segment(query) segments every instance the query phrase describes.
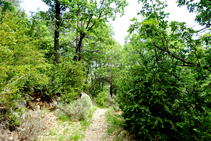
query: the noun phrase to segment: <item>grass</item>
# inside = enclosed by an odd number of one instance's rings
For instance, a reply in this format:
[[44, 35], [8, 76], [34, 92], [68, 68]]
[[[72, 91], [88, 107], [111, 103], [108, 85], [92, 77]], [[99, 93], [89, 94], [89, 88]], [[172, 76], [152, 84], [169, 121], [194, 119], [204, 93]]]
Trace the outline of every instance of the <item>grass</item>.
[[113, 109], [115, 108], [111, 108], [107, 110], [106, 115], [106, 122], [108, 123], [107, 130], [108, 135], [112, 135], [116, 136], [112, 139], [114, 139], [114, 141], [121, 141], [125, 139], [127, 140], [134, 141], [135, 136], [126, 130], [124, 128], [124, 120], [121, 115], [121, 112], [117, 110]]
[[69, 140], [72, 140], [77, 141], [83, 138], [84, 138], [84, 134], [82, 133], [81, 132], [79, 129], [75, 129], [72, 133], [72, 134], [69, 138]]
[[91, 123], [93, 114], [97, 109], [97, 107], [95, 106], [91, 106], [93, 107], [89, 110], [89, 114], [87, 119], [85, 120], [83, 120], [81, 121], [82, 129], [84, 132]]
[[66, 128], [64, 130], [61, 134], [58, 135], [58, 130], [60, 129], [51, 129], [49, 132], [49, 136], [54, 137], [50, 139], [55, 139], [59, 141], [76, 141], [80, 140], [85, 137], [84, 133], [89, 125], [91, 124], [93, 114], [97, 109], [97, 107], [96, 106], [92, 106], [89, 110], [89, 114], [86, 119], [81, 120], [80, 123], [80, 127], [78, 124], [74, 124], [77, 122], [71, 121], [71, 120], [69, 116], [61, 113], [58, 113], [56, 114], [58, 118], [58, 122], [60, 125], [64, 125], [68, 123], [70, 126], [71, 124], [71, 128], [69, 128], [69, 126]]
[[51, 136], [55, 136], [56, 135], [58, 131], [55, 129], [51, 129], [49, 132], [50, 137]]
[[[97, 107], [92, 105], [91, 107], [87, 108], [88, 112], [87, 111], [88, 115], [84, 116], [86, 117], [81, 119], [76, 120], [72, 120], [72, 118], [66, 113], [62, 111], [64, 110], [58, 110], [52, 111], [50, 112], [54, 112], [57, 117], [57, 122], [59, 125], [59, 127], [53, 128], [50, 129], [45, 136], [45, 138], [43, 138], [43, 141], [46, 140], [46, 141], [50, 140], [67, 141], [77, 141], [83, 139], [85, 136], [85, 134], [84, 134], [88, 126], [91, 124], [92, 120], [93, 113], [97, 110]], [[67, 111], [70, 110], [72, 109], [67, 109]], [[82, 109], [84, 108], [83, 106]], [[76, 113], [78, 112], [77, 110]], [[81, 106], [80, 104], [79, 106]]]
[[97, 109], [97, 108], [96, 106], [92, 106], [89, 110], [89, 114], [86, 119], [84, 119], [80, 121], [81, 127], [82, 128], [73, 130], [72, 135], [69, 139], [72, 140], [76, 141], [81, 139], [85, 137], [85, 135], [81, 132], [85, 132], [87, 128], [91, 123], [93, 114]]
[[65, 115], [58, 114], [58, 119], [62, 121], [62, 122], [66, 122], [70, 121], [69, 116]]
[[118, 136], [123, 129], [124, 129], [123, 127], [124, 121], [121, 116], [121, 114], [112, 108], [110, 108], [106, 113], [106, 122], [108, 123], [107, 130], [108, 135], [115, 135], [115, 138], [114, 139], [118, 141], [122, 139], [118, 137]]

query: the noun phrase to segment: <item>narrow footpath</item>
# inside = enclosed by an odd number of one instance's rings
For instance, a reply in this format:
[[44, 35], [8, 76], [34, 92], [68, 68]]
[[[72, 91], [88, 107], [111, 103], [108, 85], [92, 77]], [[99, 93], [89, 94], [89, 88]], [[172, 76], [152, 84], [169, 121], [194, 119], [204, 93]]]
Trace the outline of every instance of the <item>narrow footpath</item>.
[[[84, 137], [83, 141], [100, 141], [105, 140], [107, 133], [107, 125], [105, 121], [105, 114], [107, 110], [108, 109], [104, 109], [98, 108], [93, 115], [92, 122], [90, 126], [91, 127], [88, 127], [85, 133], [85, 139]], [[107, 137], [106, 141], [108, 139]]]

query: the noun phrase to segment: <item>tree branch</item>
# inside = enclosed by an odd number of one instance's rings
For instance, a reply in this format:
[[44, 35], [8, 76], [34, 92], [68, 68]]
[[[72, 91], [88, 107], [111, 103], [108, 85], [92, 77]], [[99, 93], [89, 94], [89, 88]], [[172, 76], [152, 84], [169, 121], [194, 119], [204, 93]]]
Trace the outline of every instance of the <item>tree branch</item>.
[[188, 64], [192, 67], [196, 65], [195, 64], [191, 62], [189, 62], [175, 55], [168, 50], [167, 49], [163, 49], [155, 44], [153, 43], [154, 46], [160, 50], [166, 52], [174, 58], [181, 61], [182, 62]]

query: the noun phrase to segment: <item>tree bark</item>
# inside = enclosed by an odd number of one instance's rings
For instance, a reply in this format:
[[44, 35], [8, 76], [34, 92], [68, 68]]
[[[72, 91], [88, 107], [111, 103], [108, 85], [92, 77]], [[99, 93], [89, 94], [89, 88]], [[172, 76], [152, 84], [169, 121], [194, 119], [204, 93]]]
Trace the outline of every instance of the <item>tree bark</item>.
[[84, 33], [80, 33], [80, 38], [76, 48], [76, 55], [75, 55], [73, 60], [76, 61], [80, 61], [81, 59], [81, 54], [82, 46], [82, 42], [85, 36], [85, 34]]
[[55, 64], [57, 67], [58, 70], [58, 65], [59, 55], [58, 50], [59, 52], [59, 35], [60, 21], [60, 13], [61, 11], [60, 6], [60, 2], [57, 0], [56, 1], [55, 7], [56, 15], [55, 27], [54, 40], [54, 54], [55, 58], [54, 62], [55, 60]]
[[115, 97], [117, 93], [117, 89], [115, 87], [114, 92]]
[[110, 87], [110, 94], [112, 98], [112, 93], [113, 85], [111, 82]]

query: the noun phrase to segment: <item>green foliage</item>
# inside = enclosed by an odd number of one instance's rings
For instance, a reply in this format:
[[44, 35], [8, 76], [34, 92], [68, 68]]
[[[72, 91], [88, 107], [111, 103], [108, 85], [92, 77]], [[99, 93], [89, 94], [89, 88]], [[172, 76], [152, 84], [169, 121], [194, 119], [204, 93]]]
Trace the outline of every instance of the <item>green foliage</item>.
[[64, 61], [64, 63], [61, 63], [59, 66], [59, 72], [55, 78], [57, 78], [52, 82], [55, 83], [56, 83], [58, 87], [56, 88], [54, 85], [54, 89], [60, 93], [61, 93], [63, 99], [65, 99], [62, 101], [69, 102], [77, 97], [82, 90], [84, 85], [84, 72], [85, 68], [84, 68], [82, 63], [80, 62], [76, 62]]
[[59, 95], [61, 96], [60, 101], [64, 102], [69, 103], [75, 99], [79, 96], [80, 92], [83, 88], [84, 84], [84, 68], [82, 64], [83, 63], [70, 61], [63, 60], [65, 61], [61, 62], [58, 66], [58, 70], [56, 70], [56, 66], [53, 66], [52, 69], [51, 69], [46, 72], [48, 75], [50, 79], [46, 85], [39, 85], [35, 87], [37, 89], [41, 91], [43, 91], [41, 92], [50, 98], [50, 99], [55, 97], [55, 96]]
[[210, 58], [210, 46], [208, 42], [204, 42], [202, 38], [194, 39], [193, 37], [196, 32], [191, 28], [186, 27], [185, 23], [173, 22], [169, 23], [164, 18], [169, 14], [163, 12], [163, 8], [166, 7], [166, 3], [159, 1], [149, 1], [141, 0], [143, 3], [143, 8], [139, 14], [146, 17], [144, 20], [140, 22], [136, 19], [134, 19], [135, 23], [129, 29], [130, 32], [136, 31], [137, 33], [128, 38], [128, 42], [125, 46], [125, 52], [128, 52], [127, 57], [129, 61], [122, 74], [119, 86], [122, 92], [119, 96], [120, 107], [123, 112], [123, 117], [125, 118], [126, 128], [135, 133], [137, 138], [145, 140], [210, 140], [211, 136], [210, 128], [211, 122], [209, 106], [211, 101], [210, 102], [211, 90], [206, 86], [210, 85], [210, 63], [204, 58]]
[[197, 14], [196, 18], [194, 19], [201, 25], [206, 25], [207, 28], [211, 26], [211, 22], [209, 17], [211, 13], [210, 14], [211, 6], [211, 1], [207, 0], [202, 0], [195, 2], [192, 0], [178, 0], [177, 3], [178, 1], [178, 6], [181, 6], [186, 5], [190, 13], [191, 12], [196, 12]]
[[105, 103], [107, 94], [103, 91], [99, 93], [96, 98], [96, 104], [100, 106], [101, 107], [105, 107], [106, 105], [106, 101]]
[[[135, 65], [129, 69], [130, 74], [126, 74], [122, 80], [122, 93], [120, 97], [120, 107], [123, 112], [123, 116], [125, 119], [126, 127], [135, 132], [138, 138], [142, 138], [145, 140], [152, 140], [156, 139], [163, 140], [170, 140], [174, 139], [179, 140], [179, 139], [186, 140], [196, 140], [200, 138], [208, 139], [210, 138], [208, 130], [209, 130], [211, 122], [210, 121], [210, 112], [208, 108], [209, 102], [207, 98], [210, 94], [210, 92], [199, 92], [200, 87], [197, 82], [188, 70], [179, 68], [176, 68], [169, 63], [171, 62], [162, 63], [161, 69], [150, 61], [146, 63], [148, 64]], [[201, 97], [202, 93], [204, 93], [206, 97]], [[179, 71], [183, 69], [183, 72]]]
[[30, 23], [28, 19], [24, 18], [24, 14], [19, 10], [19, 14], [11, 13], [6, 13], [0, 24], [0, 66], [1, 73], [0, 82], [0, 102], [2, 106], [6, 108], [6, 113], [1, 116], [1, 121], [5, 119], [11, 119], [10, 123], [11, 125], [13, 121], [16, 125], [14, 118], [10, 116], [12, 114], [11, 109], [15, 110], [19, 104], [18, 102], [22, 99], [22, 96], [26, 95], [26, 91], [32, 87], [42, 84], [47, 84], [49, 78], [44, 72], [52, 66], [47, 63], [44, 57], [43, 50], [40, 50], [36, 47], [41, 44], [34, 44], [35, 42], [39, 42], [39, 39], [32, 40], [28, 33], [30, 30]]
[[72, 134], [72, 136], [70, 136], [68, 140], [78, 141], [79, 139], [83, 138], [83, 134], [78, 130], [76, 128]]
[[124, 121], [122, 117], [121, 118], [121, 114], [115, 113], [115, 110], [111, 109], [109, 109], [106, 113], [106, 122], [108, 123], [107, 130], [107, 131], [109, 135], [111, 134], [115, 134], [113, 133], [117, 134], [123, 129]]
[[134, 135], [132, 135], [129, 131], [125, 130], [124, 129], [124, 119], [121, 114], [123, 112], [113, 109], [114, 108], [109, 108], [106, 113], [106, 117], [107, 129], [108, 137], [114, 135], [114, 136], [113, 140], [116, 141], [129, 140], [134, 141]]
[[103, 108], [108, 107], [113, 107], [117, 108], [118, 107], [118, 103], [117, 103], [115, 98], [114, 97], [116, 96], [113, 96], [113, 99], [107, 90], [105, 89], [98, 94], [97, 95], [95, 99], [95, 101], [98, 106]]

